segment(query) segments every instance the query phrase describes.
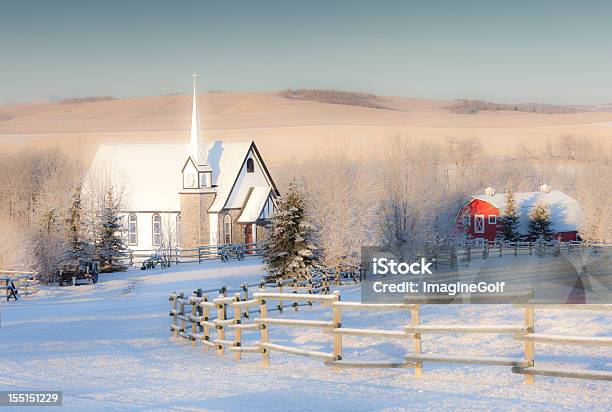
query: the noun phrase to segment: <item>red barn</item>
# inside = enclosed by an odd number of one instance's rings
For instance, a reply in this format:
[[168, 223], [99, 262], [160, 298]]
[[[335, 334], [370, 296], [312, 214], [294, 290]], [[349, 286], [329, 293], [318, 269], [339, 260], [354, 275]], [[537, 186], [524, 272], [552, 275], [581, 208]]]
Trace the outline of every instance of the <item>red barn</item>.
[[[518, 232], [523, 236], [527, 236], [528, 232], [530, 210], [538, 203], [546, 204], [550, 210], [552, 223], [551, 228], [554, 233], [554, 238], [563, 241], [577, 240], [578, 233], [584, 221], [582, 209], [577, 201], [561, 191], [551, 191], [549, 185], [541, 185], [539, 192], [520, 192], [513, 194], [519, 210], [519, 217]], [[456, 234], [466, 234], [469, 239], [478, 239], [495, 240], [498, 227], [501, 223], [498, 218], [504, 214], [506, 193], [495, 194], [494, 188], [488, 187], [483, 195], [473, 195], [470, 201], [460, 208], [457, 214], [454, 225]]]

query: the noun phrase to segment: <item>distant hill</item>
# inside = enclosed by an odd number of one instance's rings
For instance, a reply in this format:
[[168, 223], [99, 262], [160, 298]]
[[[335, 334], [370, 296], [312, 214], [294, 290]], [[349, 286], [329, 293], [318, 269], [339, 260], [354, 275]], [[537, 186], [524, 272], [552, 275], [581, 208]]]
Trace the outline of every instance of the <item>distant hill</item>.
[[[213, 91], [198, 95], [202, 131], [207, 138], [225, 140], [255, 140], [270, 165], [310, 156], [336, 141], [341, 141], [347, 153], [367, 152], [369, 145], [379, 145], [396, 136], [432, 141], [444, 141], [449, 138], [474, 138], [486, 141], [485, 150], [510, 150], [522, 144], [536, 144], [563, 135], [612, 137], [612, 105], [604, 105], [592, 108], [587, 111], [551, 108], [544, 111], [545, 105], [537, 106], [535, 113], [530, 106], [519, 106], [515, 112], [514, 105], [461, 103], [470, 113], [448, 109], [458, 105], [457, 101], [439, 100], [326, 90], [295, 90], [260, 92], [235, 92]], [[67, 99], [59, 103], [36, 103], [0, 106], [0, 150], [19, 150], [28, 145], [39, 147], [62, 147], [68, 150], [94, 151], [100, 142], [168, 142], [187, 143], [189, 136], [192, 97], [188, 94], [178, 93], [172, 95], [131, 98], [93, 97]]]
[[315, 89], [289, 89], [280, 93], [281, 96], [289, 99], [302, 100], [306, 100], [324, 103], [358, 106], [376, 109], [398, 110], [381, 104], [379, 97], [373, 94], [343, 91], [337, 90]]
[[100, 96], [98, 97], [93, 97], [73, 98], [65, 99], [60, 101], [59, 104], [64, 104], [85, 103], [98, 102], [103, 101], [116, 100], [115, 98], [108, 96]]
[[548, 114], [559, 114], [583, 112], [592, 110], [592, 107], [580, 106], [555, 105], [536, 103], [524, 103], [516, 104], [496, 103], [479, 100], [460, 99], [455, 101], [455, 103], [449, 106], [449, 110], [455, 113], [466, 114], [473, 114], [482, 111], [513, 111]]

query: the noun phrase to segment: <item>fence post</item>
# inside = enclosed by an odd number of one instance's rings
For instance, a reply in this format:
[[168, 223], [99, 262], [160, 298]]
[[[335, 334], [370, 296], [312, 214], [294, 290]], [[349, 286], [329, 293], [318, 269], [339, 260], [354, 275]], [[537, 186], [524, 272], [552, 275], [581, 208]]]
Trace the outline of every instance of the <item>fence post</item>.
[[[221, 303], [216, 305], [217, 311], [217, 320], [223, 321], [226, 319], [225, 314], [225, 304]], [[225, 340], [225, 330], [223, 324], [216, 324], [217, 336], [217, 340]], [[220, 343], [217, 347], [217, 356], [223, 356], [225, 351], [224, 350], [224, 345]], [[219, 296], [223, 296], [221, 293]]]
[[[342, 334], [336, 333], [333, 337], [333, 350], [334, 360], [342, 360]], [[341, 305], [332, 305], [332, 318], [333, 326], [336, 330], [341, 327]], [[341, 298], [339, 290], [332, 293], [337, 296], [336, 302], [339, 302]]]
[[532, 249], [532, 242], [530, 241], [528, 242], [529, 248], [529, 255], [531, 256], [533, 252]]
[[327, 295], [329, 292], [329, 281], [327, 272], [323, 271], [324, 279], [323, 277], [322, 294], [323, 294]]
[[176, 292], [173, 292], [171, 299], [172, 308], [171, 312], [172, 318], [172, 323], [173, 327], [172, 329], [172, 333], [175, 338], [178, 336], [178, 331], [177, 304], [177, 296]]
[[517, 257], [518, 253], [518, 241], [515, 241], [514, 252], [514, 256]]
[[[283, 281], [284, 280], [281, 279], [277, 280], [277, 286], [279, 289], [279, 293], [283, 293]], [[279, 313], [282, 313], [283, 311], [283, 303], [282, 299], [279, 299], [278, 301], [278, 305], [277, 307], [279, 311]]]
[[192, 294], [191, 307], [191, 316], [192, 314], [191, 323], [191, 329], [190, 338], [192, 342], [192, 346], [195, 347], [196, 345], [196, 340], [195, 335], [198, 330], [198, 317], [197, 319], [198, 311], [198, 304], [199, 300], [193, 298], [197, 298], [197, 293], [195, 290]]
[[[185, 306], [183, 302], [181, 301], [178, 305], [179, 310], [178, 311], [178, 315], [182, 316], [181, 317], [181, 321], [179, 329], [176, 332], [175, 337], [179, 336], [180, 332], [185, 332], [186, 328], [185, 313], [184, 306]], [[178, 297], [177, 301], [184, 298], [184, 294], [182, 291], [178, 296]]]
[[[243, 296], [242, 300], [246, 301], [249, 300], [249, 291], [248, 289], [249, 287], [247, 283], [243, 283], [241, 286], [241, 287], [243, 291]], [[245, 312], [241, 315], [246, 318], [244, 319], [249, 319], [249, 308], [248, 305], [245, 309]]]
[[[269, 343], [269, 328], [268, 330], [269, 325], [265, 323], [260, 323], [259, 327], [261, 332], [260, 343], [264, 344]], [[269, 368], [270, 364], [270, 357], [268, 348], [262, 348], [262, 360], [264, 368]], [[267, 318], [267, 308], [265, 299], [260, 299], [260, 314], [261, 318]], [[261, 290], [263, 293], [263, 287]]]
[[[535, 315], [534, 310], [534, 304], [526, 304], [525, 309], [525, 325], [528, 329], [528, 333], [534, 333], [534, 319]], [[530, 366], [534, 366], [535, 348], [535, 342], [525, 340], [525, 359], [529, 367]], [[530, 374], [525, 374], [524, 383], [527, 384], [534, 384], [534, 376]]]
[[196, 331], [197, 333], [201, 333], [203, 332], [203, 328], [200, 323], [202, 319], [203, 315], [203, 309], [200, 305], [201, 300], [202, 296], [202, 289], [200, 288], [195, 291], [196, 295], [199, 299], [198, 298], [196, 306], [197, 318], [197, 324]]
[[[237, 349], [241, 347], [241, 329], [238, 327], [234, 327], [234, 345]], [[237, 304], [234, 310], [234, 314], [235, 326], [240, 325], [241, 321], [241, 309]], [[235, 360], [239, 361], [241, 358], [241, 353], [238, 349], [235, 353]], [[240, 301], [240, 294], [236, 292], [235, 297], [235, 301], [238, 302]]]
[[198, 262], [200, 265], [201, 261], [201, 251], [200, 246], [197, 247]]
[[499, 257], [501, 258], [503, 254], [503, 241], [500, 240], [499, 247]]
[[[418, 327], [420, 324], [420, 320], [419, 305], [415, 304], [411, 309], [411, 327]], [[422, 349], [421, 344], [421, 333], [414, 333], [413, 338], [413, 350], [415, 355], [421, 354]], [[415, 364], [415, 377], [420, 377], [422, 374], [422, 362], [418, 360]]]
[[[296, 294], [299, 292], [298, 289], [298, 283], [297, 278], [294, 277], [293, 280], [293, 293]], [[297, 301], [294, 301], [293, 305], [294, 309], [294, 311], [298, 312], [298, 306], [299, 306]]]
[[130, 250], [129, 260], [130, 264], [130, 267], [134, 266], [133, 265], [133, 252], [134, 251]]
[[[210, 317], [210, 309], [208, 305], [206, 305], [202, 308], [203, 310], [203, 321], [208, 322]], [[207, 323], [203, 328], [204, 339], [208, 342], [210, 342], [210, 328]], [[208, 295], [207, 294], [202, 296], [203, 298], [201, 302], [204, 302], [209, 303]], [[210, 348], [209, 345], [205, 344], [203, 346], [207, 352]]]

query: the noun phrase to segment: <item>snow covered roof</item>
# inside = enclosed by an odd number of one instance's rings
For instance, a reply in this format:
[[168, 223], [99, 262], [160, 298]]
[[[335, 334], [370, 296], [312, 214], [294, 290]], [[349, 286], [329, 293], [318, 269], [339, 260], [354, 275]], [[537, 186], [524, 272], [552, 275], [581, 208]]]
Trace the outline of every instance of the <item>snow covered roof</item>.
[[[519, 224], [518, 231], [526, 234], [528, 226], [528, 216], [530, 211], [536, 204], [541, 202], [549, 206], [551, 214], [552, 230], [556, 232], [566, 232], [577, 231], [582, 227], [584, 220], [584, 216], [583, 211], [578, 201], [561, 191], [555, 191], [543, 192], [540, 191], [536, 192], [518, 192], [513, 194], [520, 211]], [[499, 210], [502, 215], [505, 213], [506, 193], [500, 193], [492, 196], [484, 195], [475, 195], [471, 198], [488, 202]]]
[[246, 203], [241, 214], [238, 219], [238, 223], [250, 223], [254, 222], [259, 218], [269, 196], [271, 191], [270, 187], [253, 187], [249, 192]]
[[112, 171], [113, 185], [124, 185], [126, 197], [125, 207], [133, 211], [180, 211], [180, 205], [178, 191], [182, 184], [181, 169], [186, 159], [185, 144], [149, 144], [127, 143], [101, 144], [90, 169], [90, 174], [102, 171]]
[[220, 212], [224, 207], [251, 146], [252, 141], [231, 142], [215, 141], [209, 144], [207, 151], [207, 160], [212, 169], [213, 181], [213, 185], [217, 185], [217, 195], [213, 203], [209, 209], [210, 212]]
[[[179, 192], [182, 186], [181, 171], [187, 158], [185, 144], [151, 144], [113, 143], [101, 145], [92, 165], [92, 169], [99, 168], [113, 169], [125, 182], [127, 197], [126, 207], [134, 211], [180, 211]], [[249, 141], [230, 142], [214, 141], [208, 143], [206, 148], [208, 164], [212, 170], [212, 184], [217, 186], [217, 194], [209, 211], [220, 212], [224, 207], [253, 142]]]

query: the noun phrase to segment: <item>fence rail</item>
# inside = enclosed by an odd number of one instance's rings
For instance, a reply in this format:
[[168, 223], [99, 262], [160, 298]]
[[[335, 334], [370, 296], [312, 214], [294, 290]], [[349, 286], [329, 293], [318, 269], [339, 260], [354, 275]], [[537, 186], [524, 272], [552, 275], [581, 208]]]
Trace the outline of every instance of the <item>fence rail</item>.
[[442, 267], [456, 268], [460, 266], [469, 266], [472, 259], [478, 257], [485, 259], [492, 257], [502, 257], [506, 255], [512, 255], [516, 257], [520, 255], [535, 255], [540, 257], [564, 254], [568, 255], [577, 254], [601, 254], [612, 248], [612, 244], [592, 242], [574, 241], [563, 242], [559, 241], [518, 241], [514, 242], [502, 241], [481, 241], [471, 240], [443, 250], [436, 250], [440, 248], [429, 245], [423, 256], [432, 262], [436, 270]]
[[[271, 352], [279, 352], [323, 360], [325, 365], [335, 368], [413, 368], [417, 377], [423, 374], [423, 365], [427, 363], [453, 363], [511, 367], [513, 373], [524, 375], [524, 383], [533, 384], [534, 377], [540, 375], [612, 381], [612, 371], [579, 370], [572, 366], [557, 368], [536, 367], [535, 343], [574, 345], [612, 346], [612, 337], [595, 337], [552, 335], [535, 333], [535, 310], [547, 310], [552, 306], [528, 304], [514, 306], [524, 312], [522, 324], [460, 325], [424, 324], [420, 322], [422, 307], [418, 304], [371, 304], [356, 302], [342, 301], [340, 291], [330, 293], [328, 288], [315, 288], [316, 281], [292, 279], [273, 283], [254, 285], [242, 285], [233, 296], [228, 296], [228, 289], [222, 288], [217, 297], [209, 298], [207, 293], [199, 290], [187, 297], [182, 293], [170, 294], [172, 324], [170, 329], [174, 337], [188, 340], [194, 346], [199, 342], [205, 350], [215, 349], [218, 356], [224, 356], [226, 351], [232, 353], [236, 360], [240, 360], [243, 354], [257, 354], [262, 357], [262, 365], [269, 368]], [[495, 356], [460, 356], [453, 354], [423, 353], [422, 340], [423, 334], [494, 334], [505, 335], [523, 345], [523, 355], [515, 358]], [[389, 339], [412, 342], [412, 352], [405, 355], [403, 362], [375, 361], [348, 361], [343, 359], [343, 340], [345, 336], [366, 337], [385, 340]], [[347, 311], [404, 311], [410, 314], [409, 325], [399, 325], [398, 329], [382, 329], [348, 328], [343, 325], [343, 313]], [[275, 343], [270, 326], [281, 327], [318, 329], [330, 336], [330, 345], [327, 351], [314, 350]], [[314, 302], [329, 310], [323, 319], [291, 319], [272, 316], [272, 312], [282, 313], [285, 308], [292, 308], [297, 312], [299, 306], [310, 305]], [[563, 307], [569, 310], [579, 307], [585, 310], [612, 310], [612, 305], [552, 305], [553, 308]], [[244, 342], [243, 331], [259, 331], [259, 340]], [[292, 293], [285, 292], [288, 285], [292, 286]], [[251, 318], [252, 313], [258, 313], [257, 317]]]
[[178, 248], [167, 248], [161, 247], [157, 249], [129, 250], [124, 258], [120, 260], [127, 266], [141, 265], [148, 259], [154, 256], [158, 256], [163, 259], [169, 264], [189, 263], [220, 259], [223, 260], [240, 259], [253, 256], [261, 256], [263, 252], [264, 242], [257, 242], [255, 243], [225, 244], [219, 245], [202, 245], [195, 248], [188, 249]]
[[10, 299], [17, 300], [21, 298], [30, 296], [39, 290], [39, 280], [37, 272], [29, 271], [20, 271], [0, 270], [0, 291], [3, 291], [6, 301], [10, 301]]

